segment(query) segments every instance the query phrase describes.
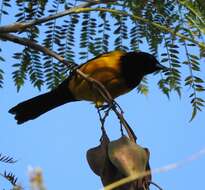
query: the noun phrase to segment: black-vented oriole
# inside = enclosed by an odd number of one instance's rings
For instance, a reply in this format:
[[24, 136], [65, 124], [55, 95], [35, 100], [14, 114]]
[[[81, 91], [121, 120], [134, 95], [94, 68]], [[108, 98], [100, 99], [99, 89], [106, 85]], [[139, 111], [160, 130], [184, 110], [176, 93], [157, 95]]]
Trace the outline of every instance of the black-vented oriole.
[[[79, 66], [79, 70], [91, 77], [101, 82], [105, 86], [112, 96], [114, 98], [115, 98], [130, 91], [137, 86], [145, 75], [152, 73], [156, 71], [165, 69], [167, 68], [160, 64], [154, 56], [148, 53], [142, 52], [126, 52], [117, 50], [107, 53], [101, 55], [94, 58]], [[30, 99], [18, 104], [14, 107], [9, 110], [10, 113], [14, 114], [18, 124], [34, 119], [50, 110], [54, 108], [62, 105], [66, 103], [75, 101], [84, 100], [90, 101], [95, 103], [98, 105], [103, 104], [104, 100], [103, 99], [92, 86], [90, 83], [85, 80], [79, 75], [74, 72], [55, 89], [49, 92]]]

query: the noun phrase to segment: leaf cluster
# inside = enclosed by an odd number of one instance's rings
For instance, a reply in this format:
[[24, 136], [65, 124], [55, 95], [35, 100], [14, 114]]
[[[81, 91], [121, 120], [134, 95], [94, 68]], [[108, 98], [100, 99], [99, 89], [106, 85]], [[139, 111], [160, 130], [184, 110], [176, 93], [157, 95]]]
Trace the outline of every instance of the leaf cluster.
[[[14, 173], [5, 171], [2, 173], [0, 173], [0, 176], [7, 180], [13, 187], [13, 189], [19, 190], [21, 189], [20, 186], [17, 185], [17, 181], [18, 179], [15, 175]], [[13, 164], [17, 162], [15, 159], [9, 156], [7, 156], [0, 154], [0, 162], [2, 162], [8, 164]]]

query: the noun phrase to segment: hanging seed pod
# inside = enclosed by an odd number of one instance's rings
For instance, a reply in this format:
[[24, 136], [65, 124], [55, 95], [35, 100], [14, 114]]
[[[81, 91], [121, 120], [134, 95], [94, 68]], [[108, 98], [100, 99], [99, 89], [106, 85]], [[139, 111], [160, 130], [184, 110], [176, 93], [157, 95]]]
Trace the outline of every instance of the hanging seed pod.
[[148, 162], [149, 157], [149, 153], [143, 148], [137, 144], [131, 141], [125, 136], [124, 136], [119, 139], [111, 142], [110, 142], [108, 146], [108, 154], [111, 161], [120, 171], [122, 173], [127, 176], [129, 176], [135, 174], [139, 174], [145, 171], [147, 162]]
[[108, 185], [124, 177], [121, 174], [118, 170], [110, 161], [108, 155], [108, 145], [110, 141], [109, 140], [108, 136], [105, 134], [103, 134], [100, 145], [96, 147], [92, 148], [87, 151], [87, 160], [90, 167], [95, 174], [101, 177], [101, 180], [104, 186]]
[[87, 151], [87, 156], [86, 154], [87, 160], [89, 165], [92, 170], [96, 175], [101, 176], [103, 172], [103, 170], [105, 166], [106, 160], [108, 159], [107, 150], [108, 145], [110, 141], [107, 135], [105, 134], [104, 133], [101, 139], [101, 142], [99, 146], [92, 148]]
[[[87, 159], [90, 167], [95, 174], [101, 177], [101, 180], [104, 186], [108, 185], [125, 177], [129, 176], [133, 174], [145, 172], [145, 171], [150, 169], [148, 161], [149, 159], [149, 151], [141, 147], [132, 141], [128, 138], [124, 136], [117, 140], [110, 142], [106, 134], [104, 134], [101, 141], [100, 145], [87, 151]], [[149, 186], [147, 182], [151, 180], [151, 175], [134, 181], [114, 189], [117, 190], [148, 190]]]
[[[127, 177], [133, 175], [139, 175], [139, 176], [145, 172], [150, 170], [149, 161], [149, 153], [148, 149], [142, 147], [135, 143], [125, 136], [124, 136], [119, 139], [111, 142], [110, 142], [108, 146], [108, 152], [109, 158], [113, 165], [119, 170], [121, 174]], [[148, 190], [148, 183], [151, 179], [151, 175], [148, 176], [140, 178], [131, 183], [130, 184], [130, 188], [128, 189], [144, 189], [144, 185]]]

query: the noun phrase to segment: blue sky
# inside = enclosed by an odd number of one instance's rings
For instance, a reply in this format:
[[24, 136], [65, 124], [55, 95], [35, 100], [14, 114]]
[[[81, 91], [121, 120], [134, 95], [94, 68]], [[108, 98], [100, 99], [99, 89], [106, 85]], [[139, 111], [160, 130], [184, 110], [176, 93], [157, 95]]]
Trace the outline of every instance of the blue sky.
[[[28, 166], [41, 167], [44, 173], [45, 184], [49, 190], [60, 189], [67, 187], [78, 189], [101, 189], [100, 179], [92, 173], [86, 161], [86, 151], [90, 148], [98, 145], [100, 134], [100, 127], [96, 111], [91, 103], [85, 102], [78, 102], [65, 105], [54, 110], [33, 121], [17, 126], [12, 116], [7, 112], [9, 108], [21, 101], [39, 94], [38, 91], [27, 85], [17, 94], [9, 73], [11, 69], [7, 65], [12, 63], [12, 59], [8, 57], [4, 67], [6, 68], [5, 85], [0, 95], [1, 105], [0, 109], [1, 117], [0, 149], [2, 153], [12, 156], [18, 160], [17, 164], [10, 166], [1, 164], [0, 170], [9, 169], [15, 173], [19, 178], [19, 183], [20, 181], [27, 190], [28, 182], [27, 172]], [[147, 97], [137, 94], [136, 90], [117, 99], [125, 112], [125, 116], [134, 130], [138, 137], [138, 143], [145, 147], [148, 147], [151, 153], [150, 163], [152, 168], [156, 168], [181, 160], [205, 147], [205, 143], [204, 136], [205, 132], [204, 125], [204, 112], [200, 113], [192, 123], [188, 122], [191, 112], [187, 90], [184, 91], [181, 101], [178, 96], [173, 94], [170, 101], [157, 89], [157, 76], [150, 76], [150, 92]], [[155, 174], [154, 181], [160, 184], [165, 189], [170, 190], [203, 188], [204, 184], [198, 183], [203, 181], [203, 171], [205, 163], [205, 156], [181, 168], [162, 174]], [[108, 121], [106, 126], [111, 139], [115, 139], [119, 137], [119, 124], [114, 114], [112, 114]], [[11, 44], [4, 44], [4, 47], [13, 50]], [[7, 182], [1, 180], [0, 184]]]
[[[11, 58], [12, 53], [16, 51], [19, 46], [14, 45], [10, 43], [1, 42], [1, 46], [6, 62], [0, 66], [4, 67], [5, 75], [5, 83], [0, 95], [0, 127], [0, 153], [12, 156], [19, 161], [13, 165], [6, 165], [0, 162], [0, 172], [5, 170], [12, 171], [18, 176], [19, 181], [25, 189], [29, 189], [28, 180], [28, 168], [29, 166], [42, 168], [44, 177], [45, 184], [48, 190], [65, 189], [84, 189], [99, 190], [102, 186], [99, 177], [94, 174], [89, 167], [86, 158], [86, 152], [88, 149], [98, 145], [100, 136], [100, 125], [96, 111], [93, 105], [87, 102], [77, 102], [68, 104], [51, 111], [37, 119], [18, 126], [13, 117], [7, 112], [11, 107], [22, 101], [42, 93], [32, 88], [28, 82], [19, 93], [17, 93], [11, 78], [12, 65], [15, 60]], [[138, 94], [135, 89], [130, 93], [120, 97], [117, 100], [122, 107], [125, 113], [125, 117], [134, 130], [138, 138], [138, 143], [144, 147], [148, 147], [151, 153], [150, 162], [152, 169], [185, 159], [189, 156], [205, 147], [204, 111], [198, 114], [194, 121], [189, 123], [192, 110], [188, 96], [191, 92], [185, 87], [181, 99], [177, 95], [173, 93], [169, 101], [158, 89], [157, 83], [159, 76], [149, 75], [149, 82], [150, 92], [147, 97]], [[153, 176], [153, 181], [159, 184], [162, 188], [167, 190], [196, 189], [205, 189], [204, 181], [205, 157], [200, 158], [181, 167], [165, 173], [157, 174]], [[111, 114], [106, 125], [110, 139], [118, 139], [120, 135], [118, 121], [115, 115]], [[0, 188], [8, 186], [7, 182], [0, 178]], [[204, 93], [201, 97], [205, 98]]]

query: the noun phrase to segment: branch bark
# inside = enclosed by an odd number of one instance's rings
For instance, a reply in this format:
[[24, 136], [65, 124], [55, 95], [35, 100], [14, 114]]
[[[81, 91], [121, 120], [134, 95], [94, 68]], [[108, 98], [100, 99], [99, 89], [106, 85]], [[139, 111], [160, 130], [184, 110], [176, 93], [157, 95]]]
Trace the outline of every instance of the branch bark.
[[52, 57], [53, 57], [64, 64], [69, 67], [71, 67], [75, 64], [76, 66], [77, 64], [66, 61], [63, 57], [59, 56], [58, 54], [53, 51], [49, 50], [49, 49], [38, 44], [26, 38], [22, 38], [11, 34], [5, 33], [0, 33], [0, 38], [4, 39], [2, 40], [7, 40], [12, 42], [26, 46], [28, 46], [35, 50], [39, 51]]
[[56, 14], [45, 17], [38, 19], [33, 20], [29, 22], [21, 23], [19, 23], [19, 22], [3, 26], [0, 26], [0, 32], [4, 33], [13, 32], [19, 32], [24, 30], [35, 25], [39, 25], [48, 21], [56, 19], [70, 14], [77, 13], [83, 8], [87, 8], [93, 6], [93, 5], [102, 4], [107, 4], [113, 2], [115, 2], [115, 0], [92, 0], [94, 1], [89, 1], [85, 3], [79, 5], [71, 8], [67, 10], [60, 12]]

